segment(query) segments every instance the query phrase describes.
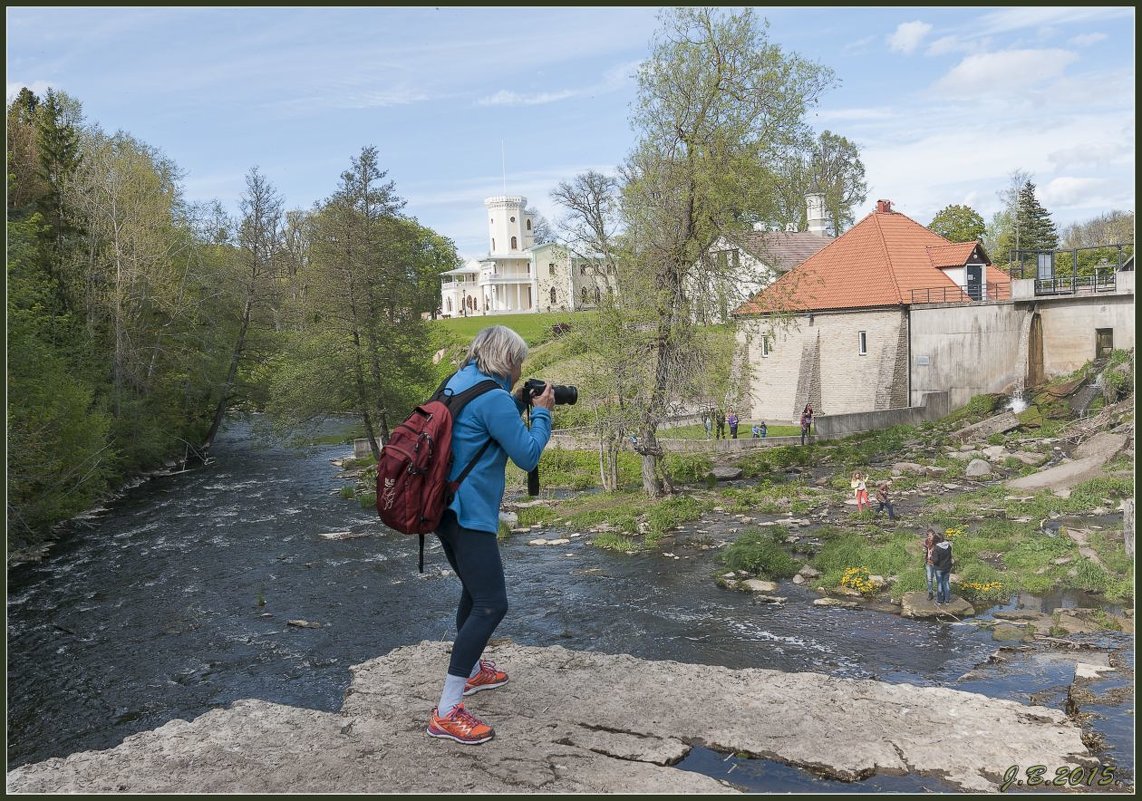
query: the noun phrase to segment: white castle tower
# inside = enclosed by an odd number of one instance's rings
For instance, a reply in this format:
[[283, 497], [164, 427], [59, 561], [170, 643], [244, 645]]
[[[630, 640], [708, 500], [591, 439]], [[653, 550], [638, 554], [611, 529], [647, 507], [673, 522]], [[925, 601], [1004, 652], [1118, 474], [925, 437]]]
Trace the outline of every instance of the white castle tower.
[[817, 193], [806, 194], [807, 220], [807, 232], [822, 235], [827, 235], [828, 220], [825, 208], [825, 195]]
[[488, 213], [489, 253], [490, 257], [505, 256], [518, 256], [534, 244], [533, 220], [526, 213], [526, 197], [502, 195], [486, 198], [484, 202]]

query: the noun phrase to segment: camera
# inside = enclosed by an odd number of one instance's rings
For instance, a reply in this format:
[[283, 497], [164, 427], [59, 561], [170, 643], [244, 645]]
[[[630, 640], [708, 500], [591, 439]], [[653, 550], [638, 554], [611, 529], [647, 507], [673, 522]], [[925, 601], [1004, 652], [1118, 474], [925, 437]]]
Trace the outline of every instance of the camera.
[[[577, 400], [577, 387], [569, 385], [552, 385], [555, 405], [574, 405]], [[524, 383], [524, 396], [530, 404], [531, 399], [542, 393], [546, 382], [540, 379], [531, 378]]]

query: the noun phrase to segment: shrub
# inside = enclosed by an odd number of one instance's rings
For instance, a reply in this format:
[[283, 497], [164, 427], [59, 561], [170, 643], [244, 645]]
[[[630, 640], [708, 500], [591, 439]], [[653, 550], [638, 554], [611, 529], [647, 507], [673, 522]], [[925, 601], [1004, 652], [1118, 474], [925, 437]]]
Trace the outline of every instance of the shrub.
[[661, 535], [664, 531], [686, 522], [700, 518], [706, 510], [706, 505], [689, 496], [679, 496], [669, 498], [654, 505], [647, 512], [647, 520], [651, 534]]
[[798, 571], [799, 565], [785, 550], [779, 539], [783, 539], [784, 530], [765, 530], [751, 528], [744, 531], [721, 555], [721, 560], [729, 569], [740, 570], [774, 579], [791, 577]]
[[620, 534], [612, 532], [605, 532], [597, 534], [591, 541], [591, 544], [602, 549], [626, 552], [637, 550], [636, 546], [633, 540]]
[[664, 460], [664, 469], [672, 478], [681, 483], [693, 484], [703, 481], [710, 472], [712, 465], [710, 457], [700, 454], [690, 454], [666, 453]]

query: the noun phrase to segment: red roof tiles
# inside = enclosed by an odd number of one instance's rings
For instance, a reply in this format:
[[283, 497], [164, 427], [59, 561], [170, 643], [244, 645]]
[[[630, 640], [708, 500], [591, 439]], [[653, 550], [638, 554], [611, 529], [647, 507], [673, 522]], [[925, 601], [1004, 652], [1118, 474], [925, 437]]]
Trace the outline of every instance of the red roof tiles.
[[[956, 284], [939, 267], [964, 266], [977, 243], [951, 243], [903, 214], [889, 211], [875, 211], [738, 308], [735, 315], [904, 305], [910, 303], [912, 289], [955, 288]], [[988, 282], [1006, 281], [1008, 277], [988, 266], [986, 273]]]

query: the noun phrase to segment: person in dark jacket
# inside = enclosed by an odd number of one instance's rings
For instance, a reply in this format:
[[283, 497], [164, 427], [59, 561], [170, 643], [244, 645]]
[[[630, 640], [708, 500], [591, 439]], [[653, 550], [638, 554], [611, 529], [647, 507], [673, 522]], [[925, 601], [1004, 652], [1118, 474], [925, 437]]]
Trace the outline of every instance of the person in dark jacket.
[[452, 434], [453, 465], [449, 477], [450, 482], [480, 453], [474, 467], [459, 486], [436, 531], [448, 561], [461, 583], [462, 590], [456, 615], [457, 632], [438, 706], [431, 712], [427, 735], [476, 745], [494, 738], [493, 728], [464, 709], [463, 696], [498, 687], [508, 682], [508, 675], [481, 657], [490, 637], [507, 612], [506, 582], [498, 545], [499, 513], [505, 488], [505, 465], [509, 458], [525, 472], [535, 468], [550, 437], [554, 392], [549, 382], [541, 394], [531, 399], [531, 427], [526, 426], [520, 416], [530, 402], [520, 392], [513, 396], [509, 391], [519, 380], [528, 346], [517, 333], [501, 325], [482, 329], [473, 340], [462, 367], [448, 381], [445, 389], [457, 394], [490, 378], [500, 386], [471, 400], [455, 419]]
[[950, 599], [950, 576], [953, 566], [952, 543], [942, 534], [937, 533], [935, 537], [935, 544], [933, 548], [933, 565], [936, 573], [937, 583], [937, 596], [936, 601], [939, 606], [948, 603]]

